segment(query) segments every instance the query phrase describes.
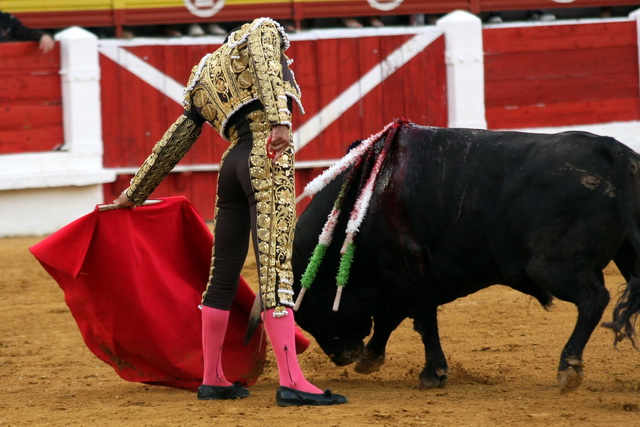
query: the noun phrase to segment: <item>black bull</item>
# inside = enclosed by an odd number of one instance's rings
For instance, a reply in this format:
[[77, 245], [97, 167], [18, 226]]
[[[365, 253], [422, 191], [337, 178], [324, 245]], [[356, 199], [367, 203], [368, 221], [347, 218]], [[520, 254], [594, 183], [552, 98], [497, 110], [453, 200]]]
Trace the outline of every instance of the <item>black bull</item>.
[[[558, 379], [563, 392], [577, 387], [582, 379], [582, 354], [590, 336], [599, 323], [610, 298], [605, 286], [602, 271], [612, 259], [628, 282], [614, 312], [614, 321], [606, 325], [615, 330], [616, 341], [634, 336], [634, 325], [640, 306], [639, 262], [640, 242], [637, 224], [640, 219], [640, 156], [614, 139], [575, 131], [551, 135], [424, 127], [410, 124], [400, 128], [379, 175], [368, 212], [355, 238], [356, 252], [338, 312], [331, 310], [336, 290], [336, 275], [347, 218], [356, 196], [357, 181], [346, 197], [336, 232], [316, 278], [296, 312], [297, 324], [310, 333], [335, 364], [344, 365], [357, 361], [355, 370], [362, 373], [374, 372], [383, 364], [388, 337], [405, 318], [412, 318], [425, 348], [426, 364], [419, 376], [419, 388], [443, 387], [449, 370], [438, 333], [437, 307], [495, 284], [502, 284], [534, 297], [546, 308], [557, 298], [577, 305], [578, 321], [559, 358]], [[299, 219], [294, 242], [293, 262], [296, 295], [300, 289], [300, 280], [345, 176], [344, 172], [315, 196]], [[374, 324], [374, 332], [365, 347], [363, 342]], [[379, 153], [382, 140], [373, 145]]]

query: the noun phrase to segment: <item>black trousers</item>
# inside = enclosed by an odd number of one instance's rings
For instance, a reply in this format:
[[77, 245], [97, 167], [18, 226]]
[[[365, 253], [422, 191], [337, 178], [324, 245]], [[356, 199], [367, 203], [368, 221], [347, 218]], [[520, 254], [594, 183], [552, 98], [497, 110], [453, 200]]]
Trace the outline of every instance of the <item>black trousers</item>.
[[218, 192], [216, 205], [211, 272], [207, 289], [204, 294], [202, 304], [211, 307], [226, 310], [230, 309], [237, 290], [239, 277], [247, 255], [250, 232], [253, 237], [254, 250], [258, 268], [259, 290], [264, 310], [275, 308], [274, 317], [287, 315], [287, 307], [293, 307], [293, 277], [291, 263], [293, 236], [296, 219], [295, 196], [295, 176], [293, 143], [289, 145], [277, 161], [268, 159], [266, 149], [267, 138], [272, 129], [262, 109], [256, 109], [250, 104], [246, 110], [236, 113], [229, 127], [229, 138], [233, 145], [223, 155], [218, 180]]
[[224, 310], [230, 310], [238, 287], [239, 279], [248, 251], [250, 231], [254, 229], [253, 238], [254, 250], [257, 254], [256, 221], [256, 202], [249, 171], [249, 159], [253, 146], [253, 136], [246, 119], [241, 117], [234, 126], [238, 133], [238, 141], [228, 149], [224, 156], [219, 170], [214, 235], [214, 246], [209, 284], [203, 296], [202, 305]]

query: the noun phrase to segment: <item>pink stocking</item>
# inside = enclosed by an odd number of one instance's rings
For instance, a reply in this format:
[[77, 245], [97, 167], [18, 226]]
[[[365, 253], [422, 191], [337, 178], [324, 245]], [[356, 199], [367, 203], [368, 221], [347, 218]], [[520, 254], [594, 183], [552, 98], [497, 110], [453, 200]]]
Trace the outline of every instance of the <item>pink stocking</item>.
[[225, 378], [221, 363], [222, 349], [229, 317], [229, 311], [202, 306], [202, 343], [204, 359], [204, 365], [203, 384], [213, 386], [229, 386], [233, 384]]
[[264, 324], [275, 354], [278, 367], [280, 381], [280, 385], [301, 391], [311, 393], [322, 393], [322, 391], [307, 381], [302, 372], [298, 362], [295, 347], [295, 326], [292, 308], [287, 310], [289, 314], [283, 317], [275, 318], [273, 316], [274, 309], [269, 309], [264, 314]]

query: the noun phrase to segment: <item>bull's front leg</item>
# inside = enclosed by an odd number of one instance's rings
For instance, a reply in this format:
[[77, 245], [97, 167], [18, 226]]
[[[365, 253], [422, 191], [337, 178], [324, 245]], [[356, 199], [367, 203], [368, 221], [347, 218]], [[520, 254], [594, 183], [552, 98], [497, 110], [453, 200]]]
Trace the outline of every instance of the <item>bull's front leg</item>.
[[362, 374], [368, 374], [378, 371], [385, 361], [386, 347], [389, 338], [392, 333], [406, 317], [382, 314], [378, 316], [374, 316], [374, 331], [372, 336], [367, 343], [363, 353], [359, 358], [354, 368], [355, 371]]
[[431, 307], [422, 307], [418, 315], [414, 317], [414, 328], [421, 336], [425, 351], [425, 367], [419, 376], [419, 380], [418, 389], [424, 389], [439, 388], [444, 387], [447, 381], [449, 371], [445, 356], [441, 346], [438, 328], [437, 313], [437, 306]]

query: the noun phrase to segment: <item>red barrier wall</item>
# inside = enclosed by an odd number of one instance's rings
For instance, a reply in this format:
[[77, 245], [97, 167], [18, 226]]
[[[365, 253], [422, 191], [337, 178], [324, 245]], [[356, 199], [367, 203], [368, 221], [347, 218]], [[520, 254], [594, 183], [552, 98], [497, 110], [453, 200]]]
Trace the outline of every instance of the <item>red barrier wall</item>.
[[[594, 23], [488, 27], [483, 29], [486, 120], [490, 129], [561, 126], [640, 120], [636, 22], [613, 20]], [[298, 162], [339, 158], [353, 140], [369, 137], [395, 118], [403, 116], [419, 124], [447, 126], [446, 72], [443, 37], [439, 37], [380, 84], [364, 95], [297, 153]], [[38, 51], [36, 43], [2, 43], [0, 47], [0, 101], [0, 154], [53, 150], [63, 142], [58, 48], [46, 55]], [[133, 170], [139, 166], [166, 129], [181, 112], [181, 106], [105, 56], [101, 55], [104, 167]], [[294, 129], [300, 129], [328, 104], [410, 38], [412, 33], [373, 37], [294, 40], [288, 54], [297, 61], [292, 66], [301, 85], [307, 115], [294, 114]], [[155, 193], [164, 196], [185, 194], [209, 220], [212, 216], [216, 174], [213, 168], [228, 145], [210, 128], [206, 127], [201, 138], [180, 165], [193, 168], [189, 171], [171, 174]], [[192, 66], [208, 51], [215, 49], [216, 45], [165, 45], [129, 46], [124, 49], [182, 84], [186, 83]], [[116, 183], [104, 186], [105, 200], [110, 201], [127, 186], [131, 175], [123, 172]], [[298, 194], [307, 182], [321, 172], [322, 168], [298, 170]]]
[[21, 43], [0, 43], [0, 121], [0, 154], [46, 151], [52, 150], [63, 143], [61, 84], [59, 73], [60, 65], [59, 47], [45, 54], [40, 53], [37, 42], [23, 42]]
[[[447, 126], [446, 73], [444, 65], [444, 37], [439, 37], [435, 42], [368, 93], [297, 153], [297, 161], [341, 158], [352, 141], [367, 137], [398, 117], [406, 117], [418, 123], [439, 126]], [[104, 153], [104, 165], [109, 168], [138, 167], [167, 128], [181, 113], [181, 107], [132, 74], [105, 57], [101, 56]], [[292, 67], [301, 88], [306, 115], [301, 116], [294, 107], [293, 126], [297, 129], [414, 35], [407, 35], [293, 41], [287, 53], [295, 61]], [[217, 45], [184, 46], [178, 45], [126, 47], [127, 51], [141, 58], [179, 82], [186, 83], [192, 68], [206, 52], [216, 49]], [[216, 172], [192, 172], [171, 174], [153, 194], [163, 196], [185, 194], [208, 220], [213, 217], [213, 198], [215, 194]], [[179, 165], [217, 164], [228, 143], [222, 140], [212, 128], [205, 126], [202, 136]], [[126, 187], [131, 175], [123, 175], [115, 184], [105, 186], [105, 200], [110, 201]], [[323, 169], [299, 171], [297, 176], [299, 193], [305, 184]]]
[[601, 123], [616, 121], [640, 120], [640, 103], [638, 97], [638, 57], [636, 27], [635, 21], [565, 25], [556, 25], [486, 29], [483, 32], [485, 75], [485, 101], [487, 125], [492, 129], [554, 126]]

